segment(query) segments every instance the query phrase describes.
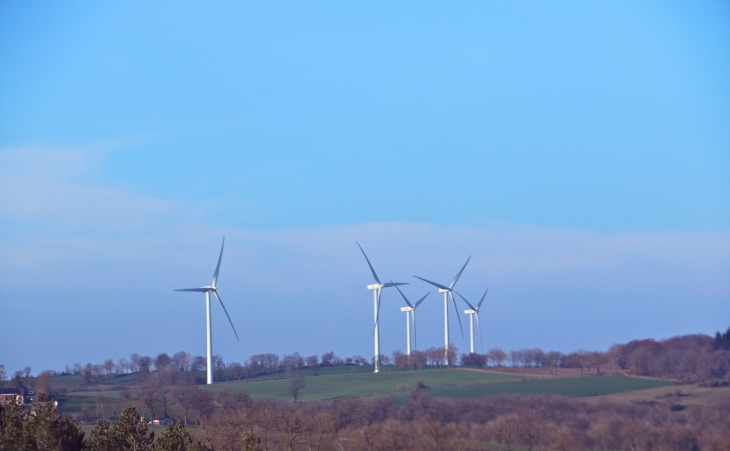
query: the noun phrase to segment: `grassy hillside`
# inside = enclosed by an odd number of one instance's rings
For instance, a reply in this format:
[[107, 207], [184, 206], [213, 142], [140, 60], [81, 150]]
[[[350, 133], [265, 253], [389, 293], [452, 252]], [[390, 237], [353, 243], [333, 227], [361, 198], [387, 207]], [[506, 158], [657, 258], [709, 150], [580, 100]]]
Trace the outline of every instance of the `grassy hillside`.
[[543, 393], [556, 394], [570, 397], [579, 398], [660, 387], [672, 385], [671, 381], [617, 376], [589, 376], [585, 377], [575, 377], [530, 379], [489, 384], [479, 384], [439, 387], [427, 393], [430, 397], [461, 397], [474, 398], [502, 394], [539, 394]]
[[[368, 396], [386, 393], [404, 392], [415, 387], [416, 383], [420, 378], [429, 387], [436, 388], [493, 383], [520, 379], [512, 375], [506, 375], [482, 372], [464, 371], [456, 369], [445, 369], [441, 370], [428, 370], [384, 372], [377, 374], [371, 373], [339, 374], [323, 375], [306, 377], [307, 387], [302, 393], [301, 400], [317, 400], [356, 395]], [[288, 390], [289, 380], [287, 379], [250, 382], [239, 382], [214, 385], [211, 389], [215, 391], [225, 387], [248, 392], [252, 397], [267, 397], [291, 400]]]
[[[527, 394], [550, 393], [579, 398], [665, 387], [673, 383], [663, 380], [614, 376], [559, 377], [523, 377], [510, 374], [454, 369], [408, 371], [392, 371], [375, 374], [371, 372], [356, 372], [340, 367], [338, 372], [333, 367], [329, 374], [321, 371], [319, 376], [303, 371], [307, 385], [300, 395], [302, 401], [322, 400], [348, 396], [371, 396], [383, 394], [393, 394], [401, 401], [419, 380], [432, 389], [424, 392], [428, 397], [458, 397], [475, 398], [506, 393], [513, 394]], [[76, 392], [57, 397], [63, 412], [71, 414], [86, 410], [88, 415], [95, 416], [99, 414], [96, 409], [97, 405], [103, 406], [104, 414], [110, 416], [114, 411], [119, 412], [129, 401], [122, 399], [120, 390]], [[290, 401], [292, 398], [288, 391], [289, 381], [280, 374], [278, 379], [265, 379], [254, 381], [220, 383], [210, 386], [202, 385], [198, 387], [215, 392], [224, 388], [243, 391], [255, 398], [276, 398]]]

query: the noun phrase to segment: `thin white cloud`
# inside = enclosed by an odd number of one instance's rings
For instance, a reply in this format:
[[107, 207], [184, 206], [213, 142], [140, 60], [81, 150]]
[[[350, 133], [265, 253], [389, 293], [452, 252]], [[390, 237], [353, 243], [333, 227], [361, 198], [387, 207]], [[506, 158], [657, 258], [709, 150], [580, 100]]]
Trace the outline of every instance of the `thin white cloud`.
[[[564, 349], [604, 347], [613, 342], [645, 336], [664, 336], [718, 328], [728, 321], [715, 312], [730, 299], [730, 233], [652, 233], [610, 234], [501, 223], [486, 227], [447, 227], [413, 223], [376, 223], [287, 230], [253, 230], [201, 224], [192, 207], [82, 181], [100, 154], [98, 149], [18, 149], [0, 151], [0, 216], [34, 224], [29, 230], [3, 230], [0, 240], [0, 282], [4, 319], [30, 314], [47, 334], [58, 338], [41, 346], [19, 346], [4, 336], [0, 340], [0, 353], [9, 365], [58, 366], [72, 360], [96, 360], [138, 352], [194, 350], [202, 336], [196, 332], [200, 325], [198, 298], [174, 293], [172, 289], [210, 282], [222, 234], [228, 241], [220, 282], [223, 296], [246, 346], [228, 341], [222, 329], [217, 349], [224, 355], [240, 360], [260, 351], [319, 353], [332, 349], [341, 354], [369, 353], [373, 305], [365, 286], [372, 280], [355, 240], [360, 240], [382, 278], [411, 282], [406, 292], [419, 295], [431, 288], [411, 277], [415, 275], [448, 282], [470, 254], [473, 258], [459, 283], [459, 291], [472, 299], [490, 285], [489, 312], [483, 320], [488, 343], [505, 347], [540, 346]], [[398, 299], [387, 294], [383, 322], [384, 349], [401, 347], [402, 318], [395, 309]], [[440, 322], [439, 298], [433, 295], [419, 319], [423, 345], [438, 345]], [[149, 340], [150, 329], [175, 346], [163, 349]], [[1, 320], [3, 334], [22, 334], [13, 321]], [[85, 351], [89, 336], [95, 337], [99, 350]]]
[[142, 230], [156, 220], [180, 213], [181, 207], [174, 202], [135, 194], [126, 189], [94, 185], [87, 181], [83, 183], [83, 176], [90, 172], [96, 162], [110, 148], [102, 147], [72, 148], [64, 149], [37, 147], [1, 150], [0, 156], [0, 217], [43, 224], [49, 227], [69, 228], [80, 231], [127, 231]]

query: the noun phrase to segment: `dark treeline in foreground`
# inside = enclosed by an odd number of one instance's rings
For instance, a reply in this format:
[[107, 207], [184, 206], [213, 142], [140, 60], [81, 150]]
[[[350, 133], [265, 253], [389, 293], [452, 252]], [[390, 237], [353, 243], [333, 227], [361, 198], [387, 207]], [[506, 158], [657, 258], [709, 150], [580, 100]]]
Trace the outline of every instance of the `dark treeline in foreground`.
[[87, 438], [79, 426], [57, 413], [52, 403], [40, 403], [32, 411], [17, 405], [0, 406], [0, 450], [27, 451], [140, 451], [148, 450], [167, 451], [212, 451], [211, 449], [193, 441], [189, 432], [180, 424], [171, 425], [155, 441], [155, 434], [150, 432], [133, 407], [126, 408], [118, 421], [111, 423], [102, 419]]
[[290, 403], [272, 400], [253, 400], [242, 394], [210, 412], [192, 434], [180, 423], [170, 426], [156, 439], [132, 407], [125, 408], [118, 422], [101, 421], [86, 439], [78, 426], [49, 408], [40, 407], [33, 415], [19, 407], [4, 406], [0, 414], [0, 450], [108, 451], [157, 451], [317, 450], [477, 450], [490, 443], [489, 449], [560, 450], [687, 450], [706, 451], [725, 450], [730, 448], [730, 402], [717, 402], [707, 407], [679, 405], [682, 393], [666, 393], [664, 402], [640, 403], [600, 401], [587, 402], [554, 395], [503, 395], [478, 399], [431, 399], [415, 388], [398, 407], [393, 397], [345, 398], [330, 402]]

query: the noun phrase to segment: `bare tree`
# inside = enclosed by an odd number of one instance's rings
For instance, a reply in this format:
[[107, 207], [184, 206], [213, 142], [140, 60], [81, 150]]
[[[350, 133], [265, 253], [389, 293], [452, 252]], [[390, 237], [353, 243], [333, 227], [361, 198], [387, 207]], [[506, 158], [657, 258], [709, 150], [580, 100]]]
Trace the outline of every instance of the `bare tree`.
[[286, 369], [295, 369], [293, 368], [299, 369], [304, 366], [304, 360], [298, 352], [295, 352], [291, 355], [285, 355], [281, 362], [282, 366]]
[[258, 360], [252, 359], [248, 365], [246, 367], [248, 376], [253, 380], [256, 380], [257, 375], [258, 375], [262, 368]]
[[322, 355], [321, 360], [321, 365], [324, 366], [332, 366], [332, 362], [335, 357], [335, 356], [334, 352], [330, 351]]
[[134, 373], [139, 371], [139, 363], [140, 357], [138, 354], [134, 353], [130, 356], [130, 371]]
[[315, 375], [316, 377], [319, 373], [320, 367], [319, 361], [319, 357], [316, 355], [311, 355], [306, 358], [306, 362], [308, 367], [311, 368]]
[[116, 369], [117, 373], [120, 374], [125, 374], [127, 371], [129, 365], [125, 358], [119, 358], [117, 362]]
[[214, 371], [218, 371], [218, 377], [217, 375], [218, 380], [222, 380], [223, 379], [223, 375], [222, 373], [225, 368], [225, 363], [222, 356], [219, 354], [212, 356], [213, 363], [212, 361], [213, 369]]
[[[546, 366], [552, 368], [557, 375], [557, 370], [563, 357], [562, 353], [558, 351], [551, 351], [546, 354]], [[552, 370], [551, 373], [552, 375]]]
[[107, 377], [110, 378], [112, 377], [115, 367], [113, 359], [108, 359], [104, 361], [103, 366], [103, 367], [106, 372]]
[[279, 428], [286, 434], [287, 446], [290, 451], [294, 450], [294, 446], [302, 435], [302, 426], [303, 418], [300, 409], [287, 409], [280, 414], [279, 421], [280, 423]]
[[195, 402], [195, 408], [198, 412], [201, 418], [209, 418], [214, 411], [215, 407], [213, 401], [213, 394], [209, 391], [200, 389], [197, 393], [197, 398]]
[[237, 362], [231, 362], [229, 366], [230, 369], [233, 374], [239, 381], [243, 379], [243, 378], [246, 373], [246, 369], [241, 363]]
[[251, 397], [245, 392], [232, 390], [226, 387], [217, 392], [216, 396], [217, 400], [224, 412], [231, 413], [240, 409], [250, 407], [252, 403]]
[[4, 383], [7, 377], [6, 368], [5, 370], [5, 365], [1, 364], [0, 365], [0, 386], [4, 386]]
[[427, 366], [428, 361], [427, 357], [425, 353], [420, 351], [412, 351], [411, 355], [409, 360], [411, 365], [416, 369], [423, 369]]
[[172, 365], [172, 361], [168, 354], [163, 352], [157, 356], [154, 360], [154, 364], [155, 368], [158, 372], [162, 372], [166, 370], [170, 366]]
[[314, 411], [306, 413], [303, 419], [303, 430], [309, 449], [319, 451], [322, 447], [325, 439], [332, 439], [334, 435], [336, 423], [331, 411], [327, 410], [315, 409]]
[[359, 355], [353, 355], [352, 358], [352, 363], [356, 365], [366, 365], [368, 364], [368, 360], [363, 357]]
[[187, 424], [190, 412], [196, 409], [197, 402], [200, 397], [199, 393], [201, 389], [195, 386], [187, 385], [189, 386], [184, 386], [176, 387], [172, 392], [171, 396], [174, 403], [182, 409], [185, 426], [187, 426]]
[[51, 394], [51, 375], [49, 371], [45, 370], [40, 373], [35, 383], [36, 391], [43, 394], [47, 396]]
[[306, 389], [306, 379], [302, 376], [300, 371], [296, 370], [292, 372], [289, 384], [289, 393], [293, 396], [295, 404], [298, 400], [298, 398], [302, 390]]
[[138, 358], [139, 372], [141, 374], [144, 376], [149, 375], [151, 368], [152, 361], [151, 357], [147, 356], [142, 356]]
[[493, 348], [488, 351], [488, 359], [494, 364], [500, 368], [507, 359], [507, 354], [500, 348]]
[[264, 353], [264, 366], [267, 371], [275, 371], [279, 366], [279, 355], [272, 353]]
[[160, 403], [160, 387], [154, 381], [143, 385], [136, 391], [136, 397], [147, 409], [150, 413], [151, 417], [155, 417], [155, 412]]
[[168, 418], [168, 413], [167, 409], [171, 401], [170, 396], [171, 389], [164, 379], [160, 378], [158, 382], [159, 392], [159, 396], [160, 404], [163, 410], [163, 416]]
[[512, 367], [521, 366], [524, 364], [524, 354], [522, 350], [512, 350], [509, 355], [511, 361]]
[[202, 356], [195, 356], [192, 361], [191, 366], [191, 371], [197, 372], [202, 371], [206, 368], [206, 358]]
[[400, 350], [395, 350], [392, 354], [392, 361], [396, 367], [397, 370], [401, 371], [407, 368], [408, 364], [408, 357]]

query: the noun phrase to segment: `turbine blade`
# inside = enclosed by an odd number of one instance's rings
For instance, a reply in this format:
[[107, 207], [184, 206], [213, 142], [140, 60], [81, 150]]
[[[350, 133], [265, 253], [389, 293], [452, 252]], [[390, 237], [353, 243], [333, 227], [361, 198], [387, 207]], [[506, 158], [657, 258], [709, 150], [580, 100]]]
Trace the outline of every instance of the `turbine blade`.
[[196, 292], [206, 292], [211, 290], [207, 288], [191, 288], [187, 289], [176, 289], [172, 291], [177, 291]]
[[470, 255], [469, 257], [464, 265], [451, 283], [449, 287], [449, 289], [453, 288], [456, 283], [460, 277], [468, 263], [471, 257]]
[[430, 291], [429, 291], [420, 299], [415, 303], [415, 307], [413, 308], [417, 308], [425, 299], [430, 293]]
[[450, 288], [440, 284], [422, 278], [414, 275], [413, 277], [417, 278], [428, 283], [437, 287], [438, 288], [446, 290], [450, 290]]
[[471, 309], [476, 311], [476, 310], [472, 304], [470, 304], [468, 300], [461, 295], [460, 293], [456, 292], [466, 303]]
[[225, 241], [225, 237], [224, 235], [218, 262], [217, 265], [213, 278], [212, 285], [214, 287], [216, 287], [216, 285], [219, 273], [222, 258]]
[[219, 296], [215, 290], [211, 292], [215, 295], [223, 309], [232, 327], [238, 341], [240, 342], [240, 340], [237, 334], [237, 332], [229, 315], [226, 308], [223, 303], [221, 298]]
[[456, 314], [457, 318], [459, 322], [462, 338], [464, 338], [464, 335], [463, 328], [458, 309], [456, 305], [456, 303], [452, 293], [451, 292], [447, 293], [451, 296], [451, 298]]
[[487, 286], [487, 288], [484, 294], [479, 302], [477, 306], [477, 309], [480, 308], [487, 294], [489, 288]]
[[356, 242], [361, 250], [366, 259], [366, 260], [377, 283], [380, 284], [382, 284], [381, 283], [373, 267], [364, 251], [357, 241]]
[[396, 283], [391, 282], [383, 284], [383, 287], [391, 287], [396, 286], [407, 285], [410, 283]]
[[411, 303], [398, 287], [396, 284], [396, 288], [403, 298], [408, 305], [409, 307], [413, 308], [413, 306]]
[[483, 341], [481, 329], [480, 325], [478, 311], [476, 315], [476, 317], [478, 328], [480, 340], [481, 349], [482, 353], [484, 352], [483, 349]]

